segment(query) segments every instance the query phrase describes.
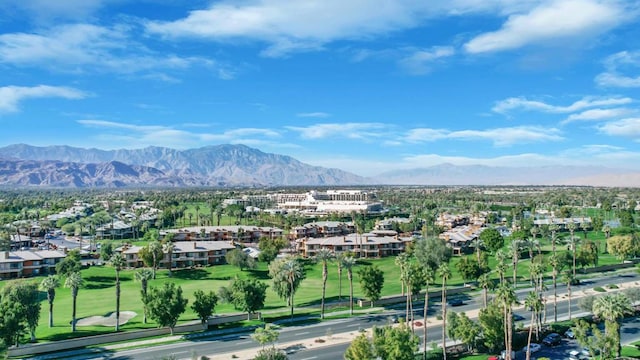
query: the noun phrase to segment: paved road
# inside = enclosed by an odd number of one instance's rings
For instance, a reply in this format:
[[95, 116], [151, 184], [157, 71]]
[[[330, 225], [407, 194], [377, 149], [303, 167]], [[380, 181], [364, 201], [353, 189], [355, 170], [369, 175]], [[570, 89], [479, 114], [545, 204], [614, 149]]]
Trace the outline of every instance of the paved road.
[[[178, 359], [189, 359], [194, 355], [208, 355], [220, 353], [231, 353], [252, 348], [259, 348], [258, 344], [251, 339], [248, 333], [244, 333], [208, 339], [202, 339], [166, 345], [155, 346], [142, 349], [126, 350], [107, 353], [99, 353], [92, 356], [84, 353], [81, 359], [123, 359], [150, 360], [161, 359], [173, 356]], [[335, 334], [352, 330], [365, 329], [374, 326], [387, 324], [391, 315], [404, 316], [404, 306], [400, 305], [394, 309], [387, 310], [384, 314], [376, 315], [367, 315], [344, 319], [328, 321], [316, 324], [287, 327], [282, 329], [278, 343], [301, 342], [306, 339], [323, 338], [330, 332]], [[348, 344], [333, 346], [324, 346], [320, 349], [290, 349], [290, 359], [325, 359], [329, 360], [341, 358]], [[607, 278], [593, 280], [573, 288], [574, 292], [615, 283], [627, 282], [638, 278], [637, 274], [628, 274], [623, 276], [617, 275]], [[465, 299], [465, 305], [452, 308], [457, 312], [476, 310], [482, 306], [481, 296]], [[640, 321], [636, 321], [622, 329], [623, 336], [640, 338]], [[440, 340], [441, 324], [429, 327], [428, 343]], [[558, 313], [559, 319], [568, 314], [568, 301], [558, 301]], [[440, 311], [440, 302], [431, 300], [429, 316]], [[528, 321], [530, 314], [526, 309], [514, 312], [526, 318], [520, 322]], [[421, 319], [422, 309], [422, 303], [416, 303], [416, 319]], [[574, 315], [579, 314], [578, 301], [573, 300], [571, 308]], [[552, 303], [548, 303], [547, 316], [548, 320], [553, 320], [553, 314]], [[522, 300], [528, 290], [519, 290], [518, 295]], [[558, 292], [562, 293], [564, 289], [559, 287]], [[418, 335], [422, 335], [422, 331], [417, 331]]]

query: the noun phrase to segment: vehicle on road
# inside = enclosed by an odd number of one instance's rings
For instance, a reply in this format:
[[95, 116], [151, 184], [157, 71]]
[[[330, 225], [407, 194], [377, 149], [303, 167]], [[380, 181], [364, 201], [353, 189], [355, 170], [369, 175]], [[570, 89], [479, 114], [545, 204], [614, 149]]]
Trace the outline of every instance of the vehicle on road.
[[513, 316], [513, 320], [516, 321], [521, 321], [525, 320], [525, 317], [521, 315], [517, 314], [514, 313]]
[[[531, 353], [535, 353], [541, 350], [541, 345], [536, 343], [532, 343], [529, 345], [530, 351]], [[527, 346], [525, 346], [524, 348], [523, 346], [522, 352], [526, 352], [527, 350]]]
[[575, 339], [575, 335], [572, 329], [567, 329], [569, 330], [565, 331], [564, 336], [567, 338], [571, 339]]
[[455, 299], [450, 299], [448, 300], [448, 304], [451, 306], [460, 306], [464, 305], [464, 300], [459, 298], [453, 298]]
[[560, 344], [562, 340], [560, 335], [556, 333], [552, 333], [548, 335], [542, 340], [542, 344], [549, 346], [554, 346]]

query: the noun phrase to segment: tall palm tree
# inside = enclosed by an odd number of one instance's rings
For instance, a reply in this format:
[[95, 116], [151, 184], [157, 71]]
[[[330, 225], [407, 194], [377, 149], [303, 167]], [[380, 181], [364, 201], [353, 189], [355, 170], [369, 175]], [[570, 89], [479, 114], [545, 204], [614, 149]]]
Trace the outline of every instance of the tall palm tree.
[[342, 266], [345, 270], [346, 269], [349, 282], [350, 295], [350, 315], [353, 315], [353, 268], [356, 264], [356, 259], [352, 256], [347, 256], [342, 259]]
[[116, 294], [116, 317], [115, 332], [119, 331], [120, 306], [120, 298], [121, 294], [120, 281], [120, 272], [126, 265], [126, 261], [123, 256], [119, 253], [114, 253], [109, 260], [109, 265], [113, 267], [115, 271], [115, 280]]
[[304, 274], [303, 269], [299, 262], [295, 259], [288, 259], [283, 263], [282, 270], [284, 277], [287, 281], [290, 287], [290, 313], [291, 319], [293, 319], [294, 309], [294, 302], [295, 284], [302, 278]]
[[150, 241], [147, 246], [149, 250], [153, 257], [152, 275], [153, 279], [156, 279], [156, 271], [159, 266], [159, 262], [162, 260], [157, 258], [159, 253], [162, 251], [162, 245], [159, 241], [155, 240], [154, 241]]
[[400, 276], [401, 290], [401, 295], [405, 296], [405, 287], [407, 279], [406, 279], [409, 255], [405, 252], [400, 254], [396, 256], [395, 261], [395, 265], [399, 267], [400, 271], [399, 272]]
[[488, 298], [488, 290], [492, 283], [490, 277], [488, 273], [485, 273], [480, 276], [478, 280], [478, 284], [483, 290], [483, 308], [487, 308]]
[[[175, 244], [173, 244], [172, 240], [172, 236], [168, 237], [170, 238], [165, 237], [165, 241], [163, 245], [163, 252], [166, 252], [168, 255], [168, 277], [172, 277], [172, 272], [173, 252], [175, 249]], [[170, 236], [168, 232], [166, 236]]]
[[620, 357], [620, 325], [619, 321], [627, 314], [632, 312], [632, 305], [630, 299], [625, 294], [620, 293], [616, 294], [611, 294], [596, 298], [594, 301], [592, 310], [595, 315], [605, 320], [605, 331], [614, 341], [616, 347], [615, 352], [616, 357]]
[[446, 285], [447, 279], [451, 277], [451, 271], [447, 263], [441, 263], [438, 269], [438, 274], [442, 279], [442, 297], [441, 301], [442, 305], [442, 339], [443, 355], [443, 359], [446, 360], [446, 324], [447, 314], [446, 289]]
[[145, 298], [146, 299], [148, 288], [148, 283], [153, 277], [153, 273], [150, 269], [144, 268], [135, 272], [134, 277], [136, 281], [140, 282], [141, 286], [141, 295], [143, 302], [143, 323], [146, 324], [147, 322], [147, 312], [145, 302], [146, 304]]
[[432, 268], [428, 267], [423, 267], [423, 274], [425, 285], [425, 294], [423, 312], [423, 360], [426, 360], [427, 352], [427, 321], [429, 298], [429, 285], [435, 281], [435, 274]]
[[511, 358], [512, 350], [513, 321], [512, 305], [518, 301], [513, 287], [505, 281], [498, 288], [496, 295], [497, 298], [502, 307], [503, 311], [504, 330], [506, 355], [505, 360], [514, 360]]
[[70, 288], [72, 297], [72, 320], [71, 324], [72, 328], [72, 332], [76, 332], [76, 309], [78, 290], [82, 286], [83, 282], [80, 272], [73, 272], [68, 275], [65, 281], [64, 287]]
[[496, 252], [495, 257], [497, 262], [496, 269], [500, 279], [500, 283], [504, 283], [505, 281], [505, 276], [507, 268], [507, 266], [506, 262], [507, 256], [505, 252], [501, 249]]
[[517, 286], [517, 269], [520, 253], [522, 242], [520, 239], [514, 239], [511, 243], [511, 251], [513, 270], [513, 282], [514, 286]]
[[525, 305], [531, 312], [531, 320], [529, 328], [527, 346], [526, 356], [526, 360], [530, 360], [531, 351], [530, 350], [532, 334], [537, 313], [541, 310], [542, 302], [537, 292], [535, 291], [530, 291], [525, 299]]
[[316, 261], [320, 261], [322, 264], [322, 282], [321, 315], [321, 319], [324, 319], [325, 305], [326, 284], [328, 277], [328, 262], [334, 258], [334, 254], [330, 249], [322, 248], [316, 253], [315, 257]]
[[572, 272], [569, 270], [563, 274], [563, 281], [567, 284], [568, 298], [568, 317], [570, 321], [572, 318], [571, 308], [572, 294], [572, 289], [571, 287], [575, 279]]
[[[580, 242], [580, 238], [573, 235], [573, 231], [571, 231], [570, 237], [566, 240], [567, 246], [568, 244], [572, 252], [572, 267], [573, 277], [576, 278], [576, 271], [577, 247]], [[573, 227], [575, 227], [575, 223], [569, 223], [568, 226], [573, 224]]]
[[551, 223], [553, 224], [549, 225], [549, 231], [551, 232], [552, 252], [555, 256], [556, 252], [556, 234], [559, 229], [559, 227], [557, 224]]
[[55, 289], [60, 286], [60, 282], [58, 277], [54, 275], [50, 275], [45, 278], [41, 282], [39, 287], [41, 291], [45, 291], [47, 294], [47, 298], [49, 306], [49, 318], [48, 322], [50, 328], [53, 327], [53, 304], [55, 299], [56, 291]]
[[560, 260], [556, 254], [552, 254], [549, 260], [549, 262], [552, 267], [553, 294], [554, 298], [554, 322], [557, 322], [557, 280], [559, 273], [559, 268], [561, 264]]
[[337, 268], [338, 277], [339, 279], [338, 300], [341, 300], [342, 294], [342, 279], [343, 261], [345, 257], [345, 253], [336, 253], [335, 257]]

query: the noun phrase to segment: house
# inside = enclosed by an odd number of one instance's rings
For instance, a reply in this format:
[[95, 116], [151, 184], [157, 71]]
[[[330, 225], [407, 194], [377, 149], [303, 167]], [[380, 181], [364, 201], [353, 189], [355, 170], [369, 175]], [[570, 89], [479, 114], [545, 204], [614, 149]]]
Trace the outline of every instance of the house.
[[176, 229], [169, 229], [160, 232], [160, 236], [164, 237], [169, 233], [173, 234], [173, 241], [179, 242], [182, 241], [232, 241], [246, 243], [257, 243], [262, 237], [271, 238], [277, 238], [283, 236], [283, 230], [278, 228], [272, 227], [242, 226], [195, 226], [193, 227], [187, 227]]
[[407, 243], [411, 242], [413, 238], [407, 237], [399, 237], [395, 231], [374, 231], [370, 233], [360, 234], [350, 234], [343, 236], [337, 236], [322, 238], [306, 238], [298, 240], [298, 251], [305, 257], [313, 257], [321, 249], [326, 249], [332, 251], [337, 254], [348, 252], [354, 253], [356, 257], [368, 258], [373, 257], [377, 258], [382, 257], [396, 255], [404, 252]]
[[350, 234], [355, 232], [355, 227], [352, 222], [329, 221], [324, 221], [320, 222], [313, 222], [305, 224], [304, 225], [295, 227], [291, 230], [290, 237], [294, 239], [297, 239], [305, 237], [326, 237]]
[[[183, 242], [175, 242], [171, 260], [172, 268], [180, 268], [221, 264], [225, 263], [225, 254], [236, 247], [231, 242], [225, 241], [185, 241]], [[140, 246], [123, 246], [114, 251], [121, 252], [125, 259], [128, 267], [136, 268], [145, 266], [142, 259], [138, 255], [142, 247]], [[163, 258], [160, 262], [160, 267], [168, 268], [169, 257], [166, 251]]]
[[393, 230], [400, 224], [407, 224], [411, 223], [411, 219], [407, 218], [393, 217], [394, 218], [389, 218], [381, 220], [376, 221], [374, 228], [374, 229], [379, 230]]
[[61, 251], [43, 250], [34, 251], [26, 250], [27, 251], [0, 252], [0, 279], [5, 279], [18, 278], [44, 274], [49, 274], [54, 273], [56, 264], [66, 257], [65, 253]]

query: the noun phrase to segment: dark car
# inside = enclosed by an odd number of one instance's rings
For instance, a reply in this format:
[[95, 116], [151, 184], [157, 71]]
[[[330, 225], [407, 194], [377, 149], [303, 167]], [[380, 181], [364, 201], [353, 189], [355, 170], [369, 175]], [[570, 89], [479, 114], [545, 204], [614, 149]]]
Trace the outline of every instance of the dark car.
[[456, 298], [448, 300], [448, 304], [451, 306], [460, 306], [464, 305], [464, 301], [463, 300], [458, 298]]
[[554, 346], [560, 344], [562, 339], [560, 335], [556, 333], [552, 333], [548, 335], [542, 340], [542, 344], [549, 346]]
[[514, 312], [513, 316], [513, 320], [516, 321], [521, 321], [525, 320], [525, 317], [518, 314], [515, 314]]

